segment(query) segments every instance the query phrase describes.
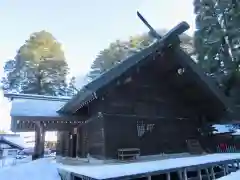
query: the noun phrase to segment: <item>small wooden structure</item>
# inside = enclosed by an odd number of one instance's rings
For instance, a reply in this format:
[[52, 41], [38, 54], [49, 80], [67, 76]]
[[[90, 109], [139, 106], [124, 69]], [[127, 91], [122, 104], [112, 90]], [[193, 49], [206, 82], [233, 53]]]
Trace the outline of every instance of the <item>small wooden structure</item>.
[[130, 159], [128, 158], [132, 159], [130, 158], [137, 159], [140, 155], [140, 149], [138, 148], [126, 148], [122, 149], [118, 149], [118, 159], [121, 160]]
[[[79, 157], [87, 157], [87, 154], [100, 159], [118, 158], [118, 150], [123, 149], [136, 148], [140, 149], [141, 155], [149, 155], [165, 153], [176, 153], [189, 152], [186, 140], [194, 139], [197, 141], [201, 139], [204, 127], [212, 123], [219, 122], [227, 115], [231, 105], [219, 88], [187, 54], [181, 50], [179, 36], [188, 26], [186, 23], [182, 23], [170, 31], [163, 37], [145, 49], [128, 58], [118, 65], [108, 71], [82, 88], [78, 94], [72, 98], [57, 98], [49, 97], [5, 94], [6, 96], [13, 99], [12, 120], [12, 129], [16, 131], [24, 131], [35, 130], [36, 134], [36, 154], [42, 154], [42, 145], [45, 130], [58, 130], [58, 137], [57, 154], [62, 156]], [[25, 100], [25, 105], [17, 104], [18, 98]], [[38, 102], [38, 106], [31, 106], [30, 101]], [[16, 110], [20, 106], [26, 109]], [[45, 108], [55, 107], [50, 109]]]

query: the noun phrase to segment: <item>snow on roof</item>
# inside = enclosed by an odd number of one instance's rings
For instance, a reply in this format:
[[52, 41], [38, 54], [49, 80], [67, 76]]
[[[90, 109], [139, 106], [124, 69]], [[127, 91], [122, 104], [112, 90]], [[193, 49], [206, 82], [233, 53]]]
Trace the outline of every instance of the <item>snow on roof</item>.
[[4, 93], [4, 96], [8, 98], [13, 98], [28, 99], [37, 99], [52, 100], [66, 100], [66, 101], [71, 99], [73, 97], [67, 96], [53, 96], [41, 95], [31, 94], [27, 94], [11, 93]]
[[116, 178], [118, 177], [134, 175], [148, 173], [164, 170], [172, 169], [176, 168], [192, 166], [197, 165], [223, 161], [228, 160], [236, 159], [240, 159], [240, 155], [239, 153], [233, 154], [229, 153], [225, 153], [227, 154], [215, 154], [193, 157], [180, 158], [160, 160], [140, 162], [121, 164], [105, 164], [90, 166], [79, 166], [63, 165], [59, 165], [59, 169], [60, 169], [89, 177], [97, 179], [101, 179]]
[[231, 134], [236, 136], [240, 135], [240, 130], [239, 129], [237, 130], [233, 133]]
[[12, 143], [22, 148], [26, 148], [26, 143], [25, 143], [23, 138], [19, 136], [3, 136], [3, 138]]
[[28, 117], [26, 116], [35, 117], [57, 117], [60, 115], [56, 112], [67, 102], [65, 101], [55, 100], [51, 100], [33, 99], [19, 99], [17, 98], [12, 100], [12, 106], [10, 115], [12, 116], [23, 117]]
[[60, 176], [58, 175], [58, 171], [56, 166], [57, 165], [50, 162], [50, 159], [39, 159], [41, 160], [37, 160], [27, 163], [21, 164], [16, 166], [3, 168], [0, 168], [0, 180], [14, 180], [18, 179], [25, 180], [43, 180], [41, 179], [48, 180], [61, 180]]
[[226, 176], [220, 178], [217, 180], [239, 180], [240, 176], [240, 171], [236, 171], [238, 172], [234, 172]]
[[213, 127], [217, 130], [213, 132], [215, 133], [213, 134], [223, 133], [227, 133], [231, 132], [229, 128], [229, 127], [226, 126], [228, 125], [213, 125]]
[[213, 132], [214, 134], [227, 133], [231, 133], [231, 135], [235, 136], [240, 135], [240, 129], [235, 129], [237, 130], [233, 129], [235, 130], [230, 130], [232, 129], [227, 126], [229, 125], [213, 125], [213, 127], [217, 130]]

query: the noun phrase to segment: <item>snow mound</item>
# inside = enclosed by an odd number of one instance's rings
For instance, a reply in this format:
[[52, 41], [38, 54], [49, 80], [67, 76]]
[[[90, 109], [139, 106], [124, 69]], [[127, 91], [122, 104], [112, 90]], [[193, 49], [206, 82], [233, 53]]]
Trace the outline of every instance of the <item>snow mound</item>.
[[23, 164], [12, 167], [8, 167], [0, 169], [0, 180], [61, 180], [60, 176], [59, 176], [56, 164], [53, 163], [52, 164], [50, 159], [42, 159], [38, 160]]

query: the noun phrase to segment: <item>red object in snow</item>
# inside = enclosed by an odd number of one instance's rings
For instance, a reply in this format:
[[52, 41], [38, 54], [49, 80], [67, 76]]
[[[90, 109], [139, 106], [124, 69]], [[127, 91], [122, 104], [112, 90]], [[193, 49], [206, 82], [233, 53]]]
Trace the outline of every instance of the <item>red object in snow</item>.
[[222, 151], [226, 151], [227, 149], [227, 144], [223, 143], [220, 144], [220, 148]]

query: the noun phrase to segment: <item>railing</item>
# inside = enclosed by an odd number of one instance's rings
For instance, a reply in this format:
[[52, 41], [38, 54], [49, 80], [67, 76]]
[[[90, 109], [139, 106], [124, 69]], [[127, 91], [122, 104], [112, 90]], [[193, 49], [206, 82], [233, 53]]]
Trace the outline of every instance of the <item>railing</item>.
[[217, 153], [234, 153], [239, 152], [239, 149], [238, 151], [235, 145], [218, 145], [216, 148]]
[[[137, 173], [121, 176], [118, 171], [119, 176], [111, 177], [106, 177], [104, 178], [103, 179], [113, 180], [135, 179], [136, 180], [145, 179], [149, 180], [153, 179], [172, 180], [214, 180], [223, 176], [225, 176], [240, 169], [240, 159], [238, 158], [234, 158], [232, 159], [228, 159], [211, 162], [203, 163], [203, 162], [195, 165], [181, 166], [175, 167], [178, 165], [171, 167], [173, 168], [163, 169], [159, 168], [159, 170], [158, 171], [155, 167], [155, 171], [149, 172], [144, 172], [136, 174]], [[89, 176], [81, 174], [82, 173], [78, 174], [75, 170], [73, 172], [68, 170], [67, 169], [68, 172], [71, 176], [71, 180], [80, 180], [78, 179], [91, 180], [101, 179], [103, 178], [98, 178], [93, 178], [89, 173]], [[107, 171], [112, 168], [106, 168], [111, 166], [109, 163], [109, 165], [105, 165], [104, 169], [101, 169], [101, 171]], [[133, 166], [136, 163], [132, 163]]]
[[[169, 170], [169, 172], [163, 173], [166, 175], [164, 180], [172, 180], [172, 178], [175, 180], [206, 180], [214, 180], [221, 177], [225, 176], [240, 169], [240, 160], [229, 160], [225, 161], [212, 163], [203, 164], [194, 166], [184, 167], [173, 170], [175, 171]], [[149, 175], [145, 177], [147, 180], [151, 180], [153, 176]], [[195, 172], [196, 175], [190, 175]], [[136, 179], [138, 178], [133, 178]]]

